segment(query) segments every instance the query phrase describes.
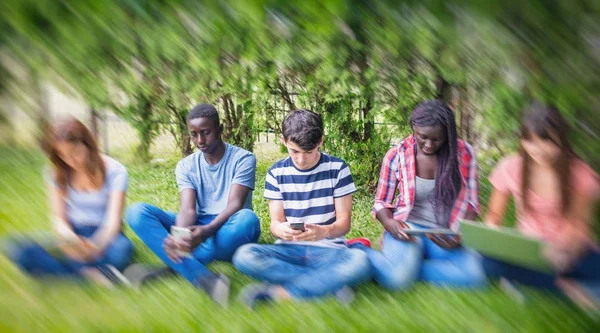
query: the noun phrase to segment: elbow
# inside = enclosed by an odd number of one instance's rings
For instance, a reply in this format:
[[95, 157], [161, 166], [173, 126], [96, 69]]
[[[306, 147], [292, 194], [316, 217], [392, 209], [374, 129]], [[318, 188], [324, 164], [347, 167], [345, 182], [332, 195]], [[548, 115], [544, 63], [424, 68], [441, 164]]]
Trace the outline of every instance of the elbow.
[[345, 235], [350, 232], [351, 228], [351, 223], [350, 219], [346, 219], [348, 220], [340, 221], [339, 220], [337, 221], [342, 223], [335, 223], [338, 225], [334, 228], [338, 230], [334, 233], [338, 234]]

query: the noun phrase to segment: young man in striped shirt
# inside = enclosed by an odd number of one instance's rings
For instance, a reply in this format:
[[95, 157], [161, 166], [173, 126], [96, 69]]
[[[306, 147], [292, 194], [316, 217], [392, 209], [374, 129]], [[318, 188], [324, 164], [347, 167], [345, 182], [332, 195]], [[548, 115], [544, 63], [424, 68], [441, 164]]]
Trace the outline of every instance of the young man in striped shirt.
[[[344, 236], [351, 228], [352, 195], [356, 190], [349, 168], [344, 161], [319, 151], [323, 143], [323, 123], [319, 114], [306, 110], [291, 111], [283, 122], [283, 143], [288, 149], [289, 157], [275, 163], [267, 172], [264, 196], [268, 199], [271, 219], [270, 231], [277, 239], [275, 245], [249, 244], [242, 247], [234, 254], [233, 263], [239, 271], [269, 284], [256, 284], [246, 287], [241, 294], [241, 300], [252, 307], [258, 301], [280, 301], [292, 299], [304, 299], [332, 295], [348, 300], [352, 295], [351, 287], [371, 278], [371, 266], [365, 253], [361, 250], [348, 248]], [[304, 223], [303, 230], [293, 229], [291, 223]]]

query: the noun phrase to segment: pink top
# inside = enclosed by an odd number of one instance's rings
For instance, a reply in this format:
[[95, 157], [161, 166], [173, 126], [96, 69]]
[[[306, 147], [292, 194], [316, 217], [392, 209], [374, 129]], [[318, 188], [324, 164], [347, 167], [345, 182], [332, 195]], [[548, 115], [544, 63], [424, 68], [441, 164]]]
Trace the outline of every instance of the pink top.
[[[517, 229], [524, 234], [552, 243], [562, 243], [567, 234], [572, 238], [576, 233], [580, 241], [593, 243], [593, 235], [590, 224], [586, 224], [587, 230], [568, 230], [570, 226], [574, 224], [562, 215], [559, 199], [551, 200], [542, 198], [530, 190], [528, 195], [529, 211], [524, 211], [521, 193], [521, 186], [522, 158], [518, 155], [512, 155], [501, 160], [489, 178], [493, 186], [500, 192], [512, 195], [515, 201], [517, 216]], [[591, 198], [595, 202], [600, 196], [600, 178], [589, 165], [580, 160], [573, 160], [571, 167], [571, 187], [574, 192]]]

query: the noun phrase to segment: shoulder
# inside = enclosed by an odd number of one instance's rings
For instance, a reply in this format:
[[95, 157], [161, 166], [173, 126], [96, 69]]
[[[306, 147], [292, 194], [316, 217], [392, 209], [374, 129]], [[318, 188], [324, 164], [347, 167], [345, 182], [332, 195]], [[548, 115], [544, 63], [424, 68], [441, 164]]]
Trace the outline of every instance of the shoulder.
[[176, 170], [183, 171], [187, 171], [191, 169], [195, 166], [199, 154], [201, 154], [200, 152], [196, 152], [187, 156], [182, 159], [177, 163]]
[[230, 151], [230, 158], [234, 160], [247, 159], [255, 159], [255, 155], [251, 152], [240, 147], [226, 143], [227, 149], [231, 150]]
[[499, 172], [506, 175], [510, 176], [513, 178], [518, 178], [521, 173], [522, 169], [523, 163], [522, 157], [517, 153], [512, 154], [507, 156], [501, 159], [496, 165], [494, 171], [498, 173]]
[[106, 173], [108, 176], [122, 174], [127, 174], [127, 170], [125, 166], [121, 163], [113, 158], [106, 155], [102, 155], [102, 158], [105, 163], [106, 169]]
[[572, 161], [572, 168], [573, 172], [576, 172], [583, 177], [587, 178], [587, 180], [593, 180], [598, 178], [599, 176], [592, 168], [591, 166], [582, 160], [578, 158], [574, 158]]
[[404, 139], [397, 145], [388, 150], [388, 153], [393, 151], [398, 152], [403, 152], [411, 150], [416, 146], [416, 140], [413, 135], [410, 135]]
[[457, 139], [458, 147], [457, 146], [459, 154], [466, 154], [470, 157], [473, 157], [475, 154], [474, 149], [470, 144], [465, 141], [461, 139]]
[[577, 158], [572, 160], [571, 171], [571, 177], [573, 177], [575, 189], [583, 192], [587, 195], [596, 197], [600, 191], [600, 176], [595, 172], [591, 166], [582, 160]]
[[282, 174], [284, 170], [288, 169], [287, 168], [293, 166], [289, 163], [291, 163], [290, 157], [289, 157], [276, 161], [268, 170], [268, 172], [275, 176]]
[[337, 157], [332, 156], [326, 153], [322, 153], [321, 165], [322, 164], [328, 164], [329, 169], [333, 169], [338, 170], [342, 169], [348, 166], [346, 162], [342, 159]]

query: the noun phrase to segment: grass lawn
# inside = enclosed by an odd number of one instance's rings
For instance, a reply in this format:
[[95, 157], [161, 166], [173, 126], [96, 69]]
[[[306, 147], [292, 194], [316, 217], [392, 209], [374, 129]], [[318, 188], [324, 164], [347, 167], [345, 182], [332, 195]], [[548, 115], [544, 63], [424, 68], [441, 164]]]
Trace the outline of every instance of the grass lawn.
[[[143, 331], [147, 332], [180, 331], [222, 332], [227, 331], [256, 332], [355, 332], [596, 332], [600, 332], [600, 324], [561, 298], [532, 290], [525, 290], [527, 300], [523, 305], [514, 301], [494, 286], [482, 291], [471, 292], [442, 289], [420, 284], [408, 291], [391, 293], [370, 282], [358, 288], [356, 301], [349, 306], [340, 305], [333, 299], [259, 307], [255, 312], [234, 301], [240, 289], [252, 280], [238, 273], [229, 263], [214, 263], [210, 268], [230, 275], [232, 282], [232, 301], [228, 309], [219, 308], [182, 278], [170, 278], [147, 286], [138, 291], [124, 288], [108, 289], [86, 284], [71, 284], [65, 281], [35, 281], [22, 274], [4, 256], [0, 257], [0, 331], [47, 332]], [[41, 175], [45, 160], [39, 153], [26, 153], [21, 149], [0, 148], [0, 236], [48, 228], [47, 201], [44, 182]], [[145, 165], [129, 163], [123, 158], [130, 175], [128, 202], [145, 201], [170, 210], [177, 210], [178, 197], [174, 173], [176, 157], [157, 164]], [[376, 242], [382, 228], [372, 220], [370, 213], [372, 198], [367, 195], [357, 195], [354, 200], [353, 227], [349, 237], [365, 236]], [[268, 216], [266, 200], [262, 198], [265, 171], [277, 156], [256, 155], [259, 161], [254, 207], [262, 222], [263, 230], [260, 241], [269, 243], [274, 240], [268, 232]], [[134, 240], [136, 247], [135, 262], [158, 262], [156, 258], [128, 228], [126, 233]], [[483, 196], [487, 192], [482, 184]]]

